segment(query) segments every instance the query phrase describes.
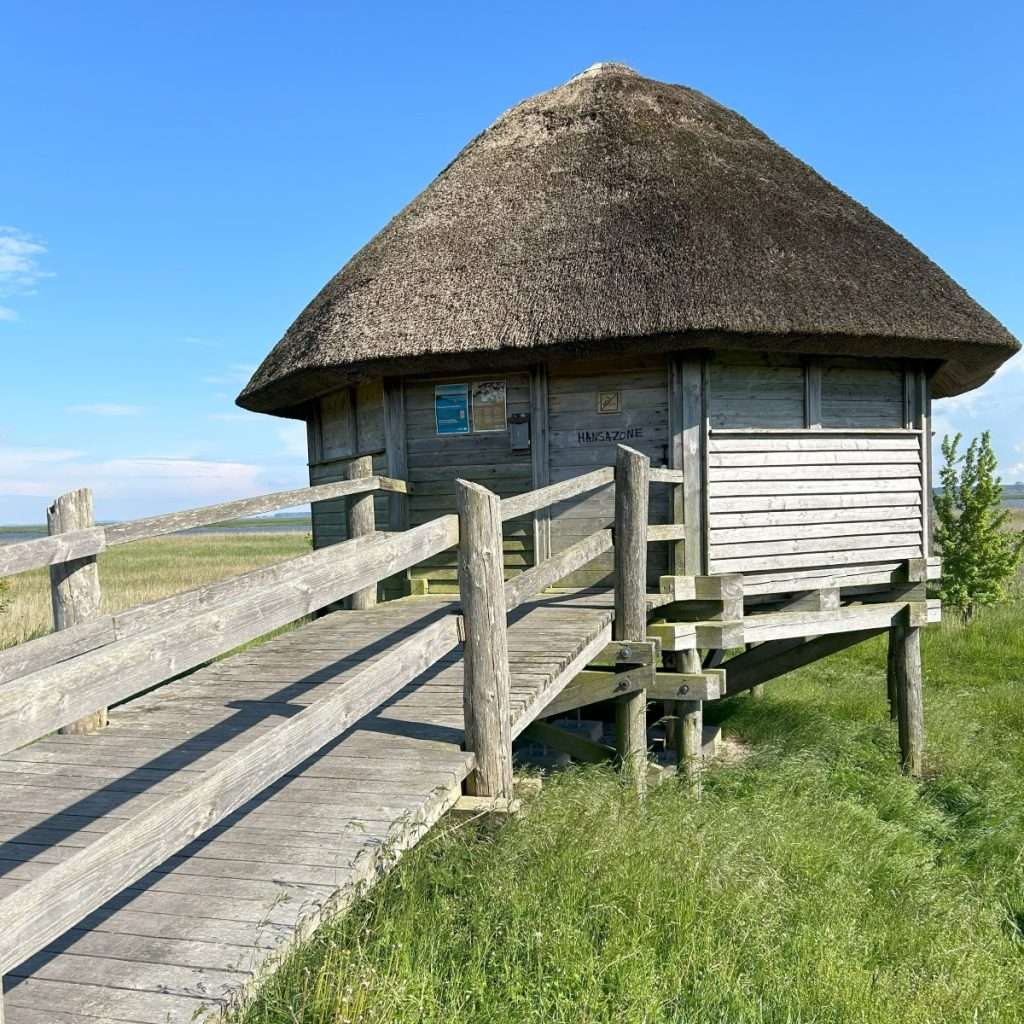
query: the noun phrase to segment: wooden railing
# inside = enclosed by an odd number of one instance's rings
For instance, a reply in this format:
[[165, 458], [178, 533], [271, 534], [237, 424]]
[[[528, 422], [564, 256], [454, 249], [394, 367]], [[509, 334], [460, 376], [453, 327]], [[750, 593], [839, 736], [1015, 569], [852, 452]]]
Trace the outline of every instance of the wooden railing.
[[70, 529], [48, 537], [0, 546], [0, 578], [28, 570], [97, 555], [112, 546], [229, 521], [283, 508], [378, 490], [407, 494], [408, 485], [403, 481], [369, 475], [365, 477], [271, 494], [121, 523]]
[[[61, 496], [47, 512], [51, 536], [0, 547], [0, 577], [44, 566], [49, 566], [55, 633], [0, 651], [0, 684], [128, 638], [185, 615], [225, 605], [259, 587], [299, 578], [312, 563], [300, 558], [113, 615], [100, 614], [101, 590], [96, 555], [112, 546], [160, 536], [305, 503], [341, 497], [352, 498], [351, 535], [355, 537], [373, 534], [372, 495], [375, 490], [404, 495], [409, 490], [405, 482], [371, 474], [369, 461], [356, 460], [346, 481], [281, 492], [106, 526], [93, 526], [92, 494], [86, 488]], [[64, 731], [89, 732], [106, 724], [106, 707], [96, 707], [80, 718], [61, 723]], [[364, 593], [359, 606], [366, 606], [368, 599]], [[192, 660], [182, 671], [199, 663]], [[365, 504], [371, 505], [367, 522]]]
[[[461, 610], [432, 622], [346, 681], [344, 686], [233, 752], [182, 793], [163, 798], [0, 901], [0, 975], [13, 968], [290, 771], [464, 642], [465, 747], [475, 755], [469, 788], [479, 796], [511, 798], [510, 679], [506, 636], [508, 611], [614, 546], [612, 531], [602, 529], [507, 582], [503, 580], [501, 523], [615, 482], [615, 638], [643, 639], [646, 619], [647, 482], [677, 482], [651, 473], [646, 456], [620, 447], [617, 465], [505, 500], [477, 484], [456, 482], [457, 512], [400, 533], [365, 535], [241, 577], [70, 628], [4, 653], [0, 674], [0, 753], [11, 751], [95, 711], [174, 677], [249, 640], [365, 589], [458, 544]], [[0, 550], [0, 571], [11, 572], [103, 550], [103, 546], [310, 500], [362, 494], [380, 489], [403, 493], [404, 483], [381, 477], [368, 477], [109, 527], [90, 527]], [[623, 700], [619, 728], [626, 735], [624, 763], [640, 781], [645, 742], [641, 718], [646, 696], [640, 691]]]

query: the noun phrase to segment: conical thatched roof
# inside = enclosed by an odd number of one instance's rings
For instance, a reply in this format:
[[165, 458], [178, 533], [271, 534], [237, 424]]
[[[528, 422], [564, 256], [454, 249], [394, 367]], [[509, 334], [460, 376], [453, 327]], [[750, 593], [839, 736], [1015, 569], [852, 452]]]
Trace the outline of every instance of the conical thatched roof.
[[934, 385], [938, 396], [959, 393], [981, 384], [1019, 347], [1007, 330], [909, 242], [735, 113], [692, 89], [645, 79], [621, 64], [601, 64], [505, 113], [332, 278], [274, 348], [237, 401], [247, 409], [285, 413], [309, 398], [370, 374], [457, 368], [472, 353], [489, 353], [489, 366], [525, 364], [550, 347], [595, 352], [659, 348], [740, 347], [852, 355], [903, 355], [942, 360]]

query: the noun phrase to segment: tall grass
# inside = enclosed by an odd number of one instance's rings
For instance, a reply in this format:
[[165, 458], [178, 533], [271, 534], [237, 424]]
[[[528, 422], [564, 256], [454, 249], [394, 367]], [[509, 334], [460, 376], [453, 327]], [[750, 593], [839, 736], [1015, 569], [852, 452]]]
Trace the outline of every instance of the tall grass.
[[[113, 612], [158, 599], [305, 553], [309, 550], [309, 540], [303, 533], [260, 532], [213, 534], [186, 534], [153, 539], [114, 547], [98, 556], [104, 612]], [[52, 626], [48, 573], [45, 569], [20, 574], [10, 578], [10, 588], [0, 609], [0, 649], [51, 632]]]
[[763, 704], [740, 698], [708, 709], [727, 733], [750, 747], [748, 759], [710, 772], [701, 804], [694, 804], [674, 783], [660, 787], [641, 808], [608, 770], [582, 769], [551, 777], [525, 815], [494, 831], [474, 826], [437, 830], [405, 858], [390, 877], [293, 955], [237, 1019], [245, 1024], [342, 1024], [346, 1022], [726, 1022], [730, 1024], [1008, 1022], [1024, 1017], [1024, 607], [985, 612], [973, 626], [929, 629], [925, 641], [928, 772], [922, 783], [901, 776], [885, 699], [885, 645], [874, 641], [769, 685]]

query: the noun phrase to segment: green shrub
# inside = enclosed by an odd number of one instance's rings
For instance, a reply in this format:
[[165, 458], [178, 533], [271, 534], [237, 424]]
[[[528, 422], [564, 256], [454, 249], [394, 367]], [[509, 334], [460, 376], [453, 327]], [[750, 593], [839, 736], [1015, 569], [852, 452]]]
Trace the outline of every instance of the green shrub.
[[997, 474], [997, 460], [987, 431], [971, 442], [964, 456], [958, 452], [962, 434], [944, 438], [942, 448], [944, 464], [941, 470], [942, 493], [935, 499], [936, 537], [943, 559], [943, 580], [940, 594], [944, 604], [957, 610], [965, 622], [970, 621], [978, 608], [998, 603], [1006, 598], [1008, 584], [1015, 576], [1024, 557], [1024, 533], [1006, 529], [1011, 512], [1002, 505], [1002, 484]]

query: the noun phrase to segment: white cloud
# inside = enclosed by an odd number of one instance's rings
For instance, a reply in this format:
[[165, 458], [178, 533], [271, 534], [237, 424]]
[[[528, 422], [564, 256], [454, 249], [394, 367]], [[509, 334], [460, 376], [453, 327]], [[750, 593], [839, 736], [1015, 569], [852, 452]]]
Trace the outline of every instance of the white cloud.
[[75, 405], [67, 407], [65, 411], [72, 414], [84, 414], [119, 417], [140, 415], [144, 410], [142, 406], [103, 403]]
[[964, 436], [965, 444], [986, 430], [990, 431], [997, 456], [1001, 461], [1000, 471], [1006, 480], [1021, 476], [1021, 469], [1014, 455], [1024, 451], [1024, 353], [1019, 353], [1004, 364], [989, 382], [981, 388], [953, 398], [937, 400], [934, 405], [933, 422], [935, 458], [940, 459], [939, 446], [944, 436], [960, 433]]
[[252, 422], [253, 418], [252, 414], [243, 412], [229, 412], [227, 413], [213, 413], [208, 415], [208, 419], [212, 421], [229, 423], [240, 422]]
[[6, 285], [22, 288], [34, 286], [41, 279], [52, 275], [41, 270], [38, 259], [48, 251], [45, 244], [27, 233], [10, 226], [0, 226], [0, 282]]
[[256, 464], [158, 456], [143, 456], [94, 460], [75, 450], [60, 449], [0, 447], [0, 496], [30, 496], [48, 499], [78, 487], [91, 487], [97, 499], [111, 505], [128, 499], [135, 505], [142, 503], [154, 511], [163, 511], [264, 493], [269, 489], [261, 479], [265, 467]]
[[[29, 293], [40, 280], [54, 275], [41, 269], [39, 259], [48, 252], [44, 243], [26, 232], [10, 226], [0, 226], [0, 297]], [[17, 317], [16, 311], [7, 306], [0, 306], [0, 321], [14, 321]]]
[[251, 364], [233, 364], [217, 374], [202, 377], [201, 382], [205, 384], [238, 387], [244, 386], [255, 371], [257, 367]]
[[293, 458], [301, 459], [303, 463], [309, 458], [306, 424], [299, 421], [290, 421], [284, 425], [278, 427], [277, 434], [282, 443], [286, 455]]

